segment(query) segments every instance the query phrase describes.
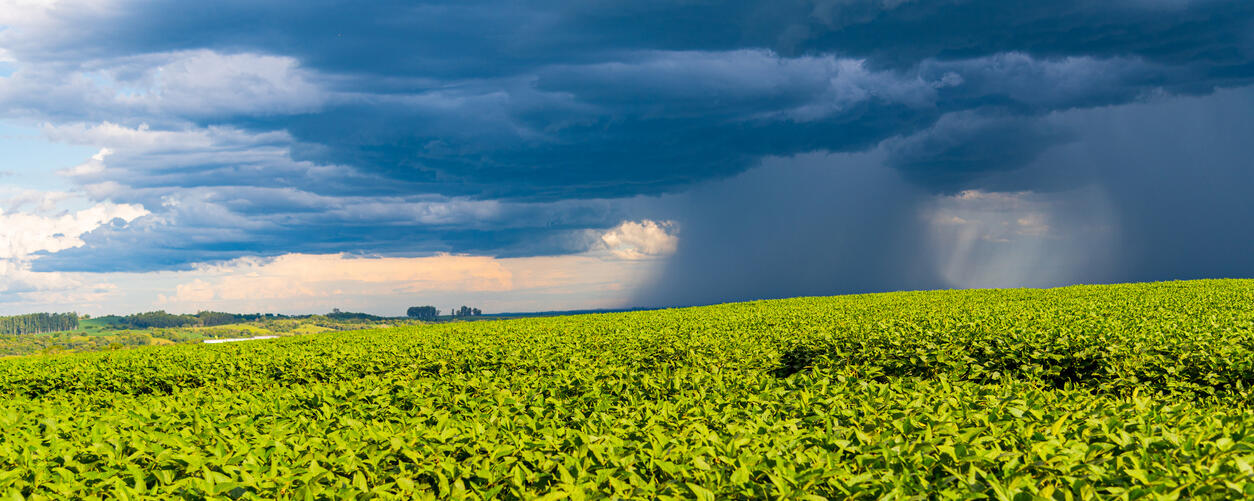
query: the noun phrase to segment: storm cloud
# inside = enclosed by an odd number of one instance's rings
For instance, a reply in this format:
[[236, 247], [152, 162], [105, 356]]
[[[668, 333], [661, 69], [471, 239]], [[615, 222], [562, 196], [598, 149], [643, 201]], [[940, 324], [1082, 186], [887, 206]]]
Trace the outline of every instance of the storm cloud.
[[[37, 124], [54, 140], [102, 148], [100, 155], [61, 174], [94, 201], [141, 205], [150, 215], [83, 235], [83, 246], [42, 255], [32, 263], [37, 271], [181, 270], [201, 262], [300, 252], [415, 256], [443, 252], [517, 256], [572, 254], [599, 244], [595, 233], [631, 220], [676, 221], [681, 235], [668, 278], [638, 296], [639, 303], [676, 304], [771, 296], [954, 286], [1029, 285], [1250, 273], [1240, 254], [1248, 249], [1249, 145], [1249, 88], [1254, 78], [1254, 3], [1212, 0], [1063, 1], [1034, 4], [988, 0], [894, 0], [619, 2], [221, 2], [217, 3], [97, 1], [7, 5], [0, 17], [0, 53], [13, 71], [0, 79], [0, 117]], [[962, 231], [937, 226], [937, 213], [969, 223]], [[994, 229], [1023, 220], [1052, 231]], [[971, 272], [980, 262], [996, 262], [997, 274]], [[1088, 225], [1082, 214], [1093, 211], [1107, 219]], [[1040, 259], [1101, 254], [1099, 259]], [[993, 199], [1018, 208], [993, 210]]]
[[[1254, 276], [1254, 172], [1249, 139], [1254, 136], [1254, 87], [1196, 97], [1160, 97], [1143, 103], [1059, 112], [1031, 121], [1006, 124], [995, 118], [1001, 132], [969, 135], [973, 127], [954, 124], [942, 137], [967, 139], [963, 142], [930, 138], [931, 131], [905, 142], [887, 142], [870, 153], [773, 159], [747, 173], [666, 199], [674, 216], [686, 229], [678, 251], [658, 280], [635, 296], [638, 304], [665, 306], [772, 297], [964, 287], [1052, 287], [1072, 284]], [[903, 159], [944, 157], [957, 144], [975, 166], [985, 152], [1003, 152], [1019, 169], [973, 173], [967, 190], [935, 193], [909, 180], [923, 170], [902, 169]], [[1068, 131], [1066, 136], [1027, 150], [1007, 146], [1002, 132], [1028, 126], [1047, 131]]]

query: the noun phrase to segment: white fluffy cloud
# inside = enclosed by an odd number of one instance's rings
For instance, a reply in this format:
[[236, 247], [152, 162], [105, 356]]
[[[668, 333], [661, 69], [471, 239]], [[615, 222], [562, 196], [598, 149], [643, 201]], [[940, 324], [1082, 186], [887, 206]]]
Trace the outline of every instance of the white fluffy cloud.
[[22, 190], [0, 201], [0, 210], [0, 290], [10, 301], [19, 295], [56, 292], [90, 292], [103, 288], [101, 284], [89, 284], [71, 274], [32, 272], [29, 264], [35, 254], [43, 252], [55, 252], [84, 245], [82, 236], [101, 226], [117, 221], [128, 223], [149, 213], [139, 205], [102, 203], [79, 210], [56, 212], [59, 203], [72, 197], [69, 193]]
[[113, 152], [107, 148], [102, 148], [100, 151], [83, 163], [59, 172], [60, 174], [71, 177], [95, 175], [102, 173], [105, 169], [105, 158]]
[[679, 239], [677, 235], [677, 225], [669, 221], [658, 222], [649, 220], [625, 221], [614, 228], [600, 235], [600, 244], [613, 255], [621, 259], [636, 260], [669, 256], [677, 250]]
[[140, 206], [125, 204], [102, 203], [86, 209], [54, 215], [44, 215], [36, 213], [6, 213], [0, 209], [0, 259], [16, 260], [28, 258], [32, 254], [42, 251], [55, 252], [83, 245], [83, 235], [103, 225], [119, 219], [127, 223], [149, 213]]

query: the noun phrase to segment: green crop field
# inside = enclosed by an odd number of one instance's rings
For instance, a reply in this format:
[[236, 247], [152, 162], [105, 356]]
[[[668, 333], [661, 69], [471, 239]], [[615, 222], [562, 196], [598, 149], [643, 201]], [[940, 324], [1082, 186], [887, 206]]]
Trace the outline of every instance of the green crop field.
[[1221, 280], [1030, 290], [948, 291], [789, 299], [670, 310], [428, 325], [317, 334], [235, 344], [160, 346], [105, 352], [34, 356], [0, 361], [0, 491], [12, 498], [457, 498], [673, 498], [678, 499], [817, 498], [1168, 499], [1180, 497], [1237, 498], [1254, 494], [1254, 280]]

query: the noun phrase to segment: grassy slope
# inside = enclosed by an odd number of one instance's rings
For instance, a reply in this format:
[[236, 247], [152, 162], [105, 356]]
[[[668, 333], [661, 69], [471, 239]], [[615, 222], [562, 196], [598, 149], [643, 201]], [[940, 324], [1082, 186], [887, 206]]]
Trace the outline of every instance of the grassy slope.
[[1242, 496], [1254, 470], [1254, 419], [1248, 413], [1254, 331], [1254, 281], [1232, 280], [1026, 290], [905, 293], [766, 301], [675, 310], [417, 326], [375, 331], [342, 332], [230, 345], [169, 347], [0, 361], [0, 425], [6, 430], [0, 451], [1, 490], [72, 497], [124, 492], [151, 496], [385, 496], [522, 497], [613, 493], [621, 497], [874, 497], [929, 493], [940, 496], [1053, 498], [1164, 495]]

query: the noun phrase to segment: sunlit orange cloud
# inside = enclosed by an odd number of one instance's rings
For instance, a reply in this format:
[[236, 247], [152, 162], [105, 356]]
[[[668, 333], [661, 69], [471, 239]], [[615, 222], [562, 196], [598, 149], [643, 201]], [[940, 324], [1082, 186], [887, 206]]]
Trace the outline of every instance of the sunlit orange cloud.
[[273, 258], [243, 258], [223, 263], [202, 266], [191, 272], [181, 272], [182, 278], [171, 291], [159, 294], [159, 304], [173, 310], [222, 309], [327, 308], [339, 305], [391, 311], [411, 301], [444, 302], [465, 300], [493, 309], [572, 309], [628, 306], [631, 291], [653, 279], [678, 244], [677, 228], [673, 222], [627, 221], [604, 232], [588, 252], [570, 255], [514, 258], [447, 254], [423, 257], [364, 257], [341, 254], [288, 254]]
[[[223, 274], [209, 288], [200, 287], [196, 299], [205, 300], [204, 292], [212, 292], [214, 298], [229, 300], [329, 295], [334, 288], [377, 289], [379, 284], [390, 284], [392, 289], [407, 291], [441, 291], [456, 290], [479, 291], [500, 291], [513, 289], [511, 273], [499, 262], [490, 257], [447, 255], [413, 258], [360, 258], [337, 254], [325, 255], [290, 254], [269, 260], [245, 259], [216, 269]], [[176, 299], [182, 297], [182, 286]]]
[[177, 285], [173, 293], [160, 295], [159, 302], [163, 307], [176, 311], [207, 309], [234, 309], [265, 305], [322, 306], [385, 303], [410, 298], [437, 302], [442, 298], [468, 297], [494, 304], [496, 310], [551, 304], [554, 308], [592, 308], [624, 306], [632, 289], [653, 277], [664, 261], [658, 260], [620, 259], [610, 252], [562, 256], [497, 259], [489, 256], [443, 255], [410, 258], [388, 257], [365, 258], [339, 254], [322, 255], [290, 254], [271, 259], [246, 258], [185, 273], [189, 279]]
[[389, 315], [402, 315], [407, 306], [431, 304], [446, 310], [465, 303], [490, 312], [631, 307], [634, 292], [657, 277], [678, 244], [678, 229], [675, 223], [646, 221], [627, 221], [594, 237], [588, 251], [569, 255], [507, 258], [479, 255], [442, 254], [422, 257], [391, 257], [293, 253], [270, 258], [248, 257], [217, 263], [206, 263], [184, 271], [85, 273], [34, 272], [22, 267], [6, 271], [6, 262], [0, 259], [0, 274], [19, 280], [20, 284], [43, 284], [37, 290], [18, 293], [11, 302], [0, 303], [0, 310], [24, 311], [37, 301], [40, 308], [96, 314], [123, 313], [161, 309], [174, 312], [209, 310], [241, 312], [322, 313], [338, 308]]

